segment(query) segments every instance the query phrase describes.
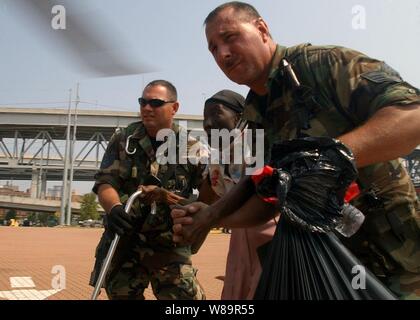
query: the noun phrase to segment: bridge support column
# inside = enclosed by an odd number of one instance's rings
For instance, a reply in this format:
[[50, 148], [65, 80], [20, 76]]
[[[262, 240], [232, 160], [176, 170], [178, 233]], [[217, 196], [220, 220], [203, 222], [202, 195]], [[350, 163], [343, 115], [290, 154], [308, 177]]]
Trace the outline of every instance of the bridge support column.
[[40, 180], [41, 187], [40, 190], [40, 199], [45, 199], [46, 195], [47, 185], [47, 181], [46, 172], [44, 169], [40, 175], [41, 182]]
[[38, 193], [39, 175], [39, 170], [35, 168], [33, 168], [32, 172], [31, 189], [31, 198], [36, 198], [38, 197]]

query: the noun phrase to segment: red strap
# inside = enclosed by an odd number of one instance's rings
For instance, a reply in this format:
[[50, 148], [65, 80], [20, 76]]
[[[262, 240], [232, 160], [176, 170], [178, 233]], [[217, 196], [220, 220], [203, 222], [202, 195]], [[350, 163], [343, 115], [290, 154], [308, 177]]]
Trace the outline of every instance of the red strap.
[[261, 198], [263, 201], [269, 203], [273, 205], [276, 205], [277, 201], [278, 203], [278, 198], [276, 197], [268, 197], [264, 198]]
[[[270, 177], [273, 175], [274, 169], [269, 166], [265, 166], [261, 169], [257, 169], [251, 177], [253, 181], [254, 185], [258, 185], [265, 177]], [[347, 189], [344, 200], [347, 204], [348, 203], [360, 194], [360, 189], [357, 183], [356, 182], [352, 182], [348, 189]], [[261, 199], [264, 201], [275, 205], [278, 199], [275, 197], [267, 197]]]
[[[256, 186], [261, 183], [262, 180], [266, 177], [270, 177], [273, 175], [274, 169], [269, 166], [265, 166], [261, 169], [257, 169], [251, 177], [255, 186]], [[278, 200], [277, 197], [261, 197], [262, 200], [275, 206]]]
[[274, 171], [272, 167], [268, 166], [265, 166], [261, 169], [257, 169], [251, 177], [254, 183], [254, 185], [258, 185], [265, 177], [271, 177]]
[[345, 195], [344, 200], [347, 204], [348, 203], [360, 194], [360, 189], [357, 183], [356, 182], [352, 182], [352, 183], [347, 190]]

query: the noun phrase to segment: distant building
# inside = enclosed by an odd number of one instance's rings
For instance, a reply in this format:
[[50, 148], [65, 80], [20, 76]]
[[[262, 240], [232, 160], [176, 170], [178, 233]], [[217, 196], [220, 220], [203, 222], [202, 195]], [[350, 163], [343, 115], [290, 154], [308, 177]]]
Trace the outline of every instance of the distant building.
[[[48, 190], [46, 195], [46, 199], [49, 200], [61, 200], [62, 190], [62, 185], [55, 185], [51, 188], [48, 188]], [[80, 195], [76, 192], [78, 191], [74, 189], [72, 191], [72, 202], [81, 202], [82, 199], [82, 195]]]
[[[30, 197], [30, 192], [26, 191], [27, 192], [21, 191], [19, 190], [19, 186], [15, 185], [11, 184], [13, 183], [6, 182], [6, 185], [0, 185], [0, 195], [13, 196], [26, 197]], [[16, 210], [16, 214], [17, 214], [16, 218], [19, 219], [23, 218], [27, 216], [27, 212], [25, 211], [20, 210]], [[0, 219], [4, 219], [7, 213], [7, 212], [12, 209], [8, 209], [0, 208]]]
[[9, 182], [6, 182], [6, 185], [0, 185], [0, 195], [7, 195], [20, 196], [27, 197], [31, 195], [27, 192], [19, 191], [19, 186], [13, 184]]
[[[6, 182], [6, 185], [0, 185], [0, 195], [9, 196], [26, 197], [31, 198], [31, 193], [29, 189], [25, 191], [20, 191], [18, 186], [10, 182]], [[45, 200], [61, 200], [61, 194], [62, 186], [55, 185], [51, 188], [48, 188], [48, 191]], [[15, 210], [17, 214], [16, 219], [21, 220], [27, 217], [31, 212], [20, 210]], [[77, 194], [77, 190], [72, 190], [72, 202], [82, 202], [82, 195]], [[10, 209], [0, 208], [0, 220], [3, 220]]]
[[51, 188], [48, 188], [47, 193], [47, 197], [53, 199], [57, 199], [57, 200], [61, 199], [62, 187], [61, 185], [55, 185]]
[[19, 186], [13, 185], [7, 182], [6, 185], [0, 185], [0, 195], [16, 196], [25, 197], [30, 197], [30, 193], [27, 191], [21, 191], [19, 190]]

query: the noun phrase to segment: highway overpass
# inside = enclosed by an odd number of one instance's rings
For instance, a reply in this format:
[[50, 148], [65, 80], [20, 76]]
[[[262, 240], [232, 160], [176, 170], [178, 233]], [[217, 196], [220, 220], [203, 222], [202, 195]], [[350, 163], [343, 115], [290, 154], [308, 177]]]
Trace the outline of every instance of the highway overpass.
[[[27, 108], [0, 108], [0, 180], [33, 180], [36, 174], [40, 176], [40, 180], [62, 180], [64, 167], [66, 135], [69, 116], [67, 110], [61, 109]], [[94, 173], [98, 168], [108, 141], [116, 128], [125, 127], [130, 123], [140, 120], [140, 115], [136, 112], [93, 110], [77, 110], [77, 122], [74, 115], [70, 115], [70, 137], [72, 137], [75, 130], [74, 172], [73, 181], [92, 181]], [[180, 114], [175, 116], [175, 122], [185, 127], [189, 130], [202, 130], [202, 116]]]
[[[99, 166], [108, 141], [117, 128], [125, 127], [130, 123], [141, 120], [138, 112], [134, 112], [99, 110], [78, 110], [76, 116], [73, 108], [70, 112], [64, 109], [1, 107], [0, 112], [0, 180], [31, 180], [31, 198], [10, 197], [0, 200], [0, 207], [21, 209], [25, 210], [54, 212], [64, 210], [64, 205], [61, 201], [39, 200], [45, 198], [47, 181], [61, 181], [65, 179], [69, 181], [64, 186], [62, 196], [68, 202], [72, 181], [93, 181], [93, 177]], [[190, 130], [202, 130], [202, 116], [180, 114], [175, 116], [175, 122]], [[78, 212], [80, 204], [72, 203], [72, 212]], [[74, 159], [72, 172], [70, 159]], [[74, 145], [74, 151], [71, 150]]]

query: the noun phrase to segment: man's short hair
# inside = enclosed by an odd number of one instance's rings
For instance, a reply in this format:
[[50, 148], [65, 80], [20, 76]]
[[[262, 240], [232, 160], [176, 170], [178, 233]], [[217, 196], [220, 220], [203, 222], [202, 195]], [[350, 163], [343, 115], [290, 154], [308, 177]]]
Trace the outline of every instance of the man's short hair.
[[233, 2], [228, 2], [223, 4], [219, 6], [209, 13], [204, 22], [204, 25], [206, 25], [212, 21], [220, 12], [227, 8], [233, 8], [236, 12], [240, 12], [243, 14], [242, 17], [245, 21], [250, 21], [254, 19], [257, 19], [261, 17], [257, 10], [251, 5], [243, 2], [235, 1], [231, 1]]
[[168, 81], [164, 80], [156, 80], [152, 81], [146, 85], [145, 89], [148, 87], [158, 86], [162, 86], [166, 88], [168, 93], [168, 99], [173, 101], [177, 101], [177, 91], [174, 85]]

